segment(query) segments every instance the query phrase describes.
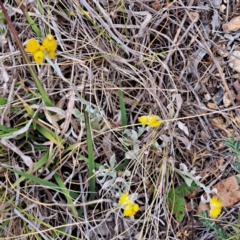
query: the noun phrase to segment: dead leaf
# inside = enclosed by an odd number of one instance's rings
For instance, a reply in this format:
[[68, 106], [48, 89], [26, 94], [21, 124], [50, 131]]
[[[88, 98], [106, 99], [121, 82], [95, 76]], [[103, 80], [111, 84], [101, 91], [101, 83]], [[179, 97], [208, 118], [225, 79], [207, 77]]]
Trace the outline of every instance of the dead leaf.
[[224, 12], [226, 8], [227, 7], [223, 4], [222, 4], [219, 9], [220, 12], [223, 13], [224, 13]]
[[176, 134], [174, 134], [175, 137], [179, 139], [183, 144], [184, 142], [185, 147], [186, 145], [187, 150], [190, 150], [191, 146], [191, 142], [185, 137], [182, 137]]
[[236, 80], [233, 84], [233, 86], [235, 90], [237, 93], [236, 97], [234, 98], [238, 101], [240, 101], [240, 84], [238, 80]]
[[[220, 158], [215, 164], [218, 169], [221, 168], [219, 169], [223, 168], [224, 163], [224, 159], [222, 158]], [[223, 145], [222, 142], [220, 147], [224, 146]]]
[[207, 106], [209, 109], [218, 110], [218, 106], [214, 103], [209, 102], [208, 101]]
[[210, 208], [209, 204], [205, 203], [204, 204], [201, 200], [200, 203], [201, 204], [199, 204], [197, 213], [199, 214], [203, 211], [207, 211], [205, 210], [209, 211], [210, 209]]
[[157, 11], [159, 11], [161, 8], [161, 4], [159, 0], [156, 0], [155, 2], [151, 4], [152, 8]]
[[202, 130], [200, 133], [201, 138], [203, 138], [204, 139], [209, 137], [207, 133], [206, 132]]
[[228, 33], [232, 32], [237, 31], [240, 29], [240, 16], [236, 17], [232, 19], [230, 19], [232, 20], [222, 25], [223, 31], [224, 33]]
[[211, 125], [214, 127], [216, 127], [221, 129], [225, 126], [223, 126], [224, 124], [224, 122], [222, 117], [217, 117], [210, 120], [211, 121]]
[[0, 35], [0, 45], [2, 45], [2, 46], [6, 44], [8, 42], [5, 36], [4, 35]]
[[189, 13], [191, 16], [193, 21], [196, 22], [198, 21], [200, 16], [198, 12], [189, 12]]
[[228, 62], [229, 67], [233, 69], [235, 71], [239, 73], [240, 73], [240, 51], [236, 51], [238, 50], [235, 51], [234, 50], [229, 58], [229, 64]]
[[224, 163], [224, 159], [222, 158], [220, 158], [213, 166], [211, 170], [211, 172], [216, 178], [219, 174], [219, 171], [222, 172], [224, 168], [223, 167]]
[[172, 102], [167, 105], [167, 106], [169, 113], [169, 117], [171, 120], [174, 116], [175, 112], [174, 107]]
[[240, 192], [238, 184], [235, 177], [238, 176], [236, 177], [240, 178], [240, 174], [237, 174], [239, 175], [229, 177], [229, 178], [223, 180], [216, 184], [216, 185], [212, 187], [215, 188], [218, 190], [218, 196], [223, 205], [223, 207], [227, 207], [231, 206], [236, 203], [240, 200]]
[[234, 120], [235, 120], [236, 124], [240, 125], [240, 117], [236, 116]]
[[173, 99], [174, 101], [176, 97], [177, 111], [178, 112], [179, 112], [182, 106], [183, 100], [181, 96], [181, 94], [173, 94]]
[[204, 94], [204, 96], [205, 100], [210, 101], [211, 100], [211, 96], [208, 92], [207, 94]]
[[181, 96], [181, 94], [173, 94], [172, 96], [172, 100], [173, 102], [176, 98], [176, 103], [177, 107], [176, 114], [175, 112], [174, 118], [177, 118], [180, 110], [182, 107], [183, 100]]
[[180, 121], [177, 122], [179, 128], [183, 131], [185, 131], [183, 132], [187, 135], [189, 135], [189, 132], [187, 127], [186, 124], [185, 124]]
[[221, 56], [224, 57], [228, 57], [229, 54], [226, 49], [226, 44], [222, 43], [218, 45], [217, 53]]
[[193, 206], [192, 202], [188, 202], [185, 206], [186, 207], [186, 211], [189, 212], [194, 210], [194, 206]]
[[[212, 187], [215, 188], [218, 190], [217, 196], [222, 203], [223, 207], [229, 207], [235, 204], [240, 201], [240, 190], [238, 184], [236, 180], [236, 176], [239, 178], [240, 178], [240, 174], [237, 175], [233, 176], [232, 176], [228, 178], [221, 181]], [[208, 210], [210, 209], [209, 204], [205, 204], [201, 202], [200, 203], [198, 209], [198, 213], [202, 212], [200, 211]]]
[[32, 173], [34, 166], [34, 164], [31, 158], [30, 157], [25, 155], [20, 149], [7, 139], [6, 138], [2, 138], [0, 141], [0, 143], [13, 151], [21, 157], [26, 165], [28, 166], [31, 173]]
[[231, 101], [229, 97], [227, 92], [226, 92], [223, 97], [224, 108], [225, 107], [229, 107], [231, 105]]

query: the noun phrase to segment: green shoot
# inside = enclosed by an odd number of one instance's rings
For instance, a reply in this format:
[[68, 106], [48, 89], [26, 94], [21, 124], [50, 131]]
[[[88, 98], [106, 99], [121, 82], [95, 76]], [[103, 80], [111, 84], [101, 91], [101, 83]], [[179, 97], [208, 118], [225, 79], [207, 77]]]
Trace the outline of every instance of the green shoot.
[[86, 107], [86, 105], [84, 105], [84, 112], [86, 128], [87, 136], [88, 155], [88, 157], [89, 165], [88, 163], [89, 172], [89, 185], [90, 197], [89, 199], [90, 201], [95, 199], [95, 194], [96, 180], [94, 172], [95, 167], [94, 154], [92, 138], [91, 131], [90, 123], [87, 111], [85, 111]]
[[54, 177], [58, 184], [65, 196], [69, 205], [70, 205], [70, 207], [76, 219], [78, 218], [78, 214], [75, 207], [74, 207], [72, 199], [68, 190], [65, 185], [60, 176], [56, 173], [54, 176]]

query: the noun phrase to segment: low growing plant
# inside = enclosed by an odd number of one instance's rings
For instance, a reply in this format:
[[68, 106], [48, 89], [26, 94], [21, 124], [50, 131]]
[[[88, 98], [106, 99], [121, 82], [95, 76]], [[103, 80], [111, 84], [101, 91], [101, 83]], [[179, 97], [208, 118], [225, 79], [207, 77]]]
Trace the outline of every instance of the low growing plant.
[[167, 203], [170, 208], [172, 212], [172, 214], [175, 214], [178, 221], [182, 221], [184, 216], [183, 214], [186, 212], [186, 208], [185, 207], [186, 203], [184, 197], [185, 196], [191, 193], [192, 191], [197, 189], [199, 187], [194, 183], [192, 183], [191, 186], [188, 186], [185, 182], [178, 187], [174, 189], [175, 188], [171, 188], [167, 196]]
[[240, 140], [236, 140], [234, 135], [232, 135], [232, 138], [226, 140], [225, 145], [229, 147], [230, 149], [230, 150], [229, 154], [237, 158], [237, 161], [232, 164], [236, 167], [236, 168], [239, 174], [240, 172]]

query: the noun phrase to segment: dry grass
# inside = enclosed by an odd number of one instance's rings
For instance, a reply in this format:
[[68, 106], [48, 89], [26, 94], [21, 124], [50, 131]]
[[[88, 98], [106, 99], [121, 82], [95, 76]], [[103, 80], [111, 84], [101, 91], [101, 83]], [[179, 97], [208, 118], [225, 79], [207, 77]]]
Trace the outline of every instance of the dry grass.
[[[56, 109], [47, 108], [44, 104], [5, 22], [1, 26], [4, 32], [1, 36], [1, 89], [0, 124], [12, 128], [23, 128], [31, 119], [26, 110], [26, 103], [39, 114], [35, 124], [46, 128], [65, 141], [61, 144], [56, 144], [40, 132], [32, 123], [30, 128], [22, 134], [2, 143], [0, 153], [2, 165], [1, 174], [1, 184], [0, 239], [176, 239], [217, 239], [215, 232], [207, 229], [197, 218], [197, 208], [203, 191], [199, 188], [191, 199], [185, 198], [191, 209], [185, 213], [182, 222], [177, 221], [167, 203], [167, 194], [170, 189], [178, 187], [184, 181], [176, 171], [183, 162], [190, 170], [195, 167], [198, 175], [203, 177], [201, 181], [205, 186], [212, 186], [221, 179], [233, 174], [236, 169], [231, 165], [234, 159], [228, 155], [223, 142], [233, 134], [239, 136], [239, 111], [237, 103], [232, 98], [232, 107], [225, 108], [219, 103], [216, 110], [208, 108], [205, 93], [213, 97], [221, 88], [228, 93], [232, 87], [231, 72], [217, 53], [218, 39], [222, 36], [220, 31], [215, 35], [207, 30], [212, 24], [206, 22], [214, 12], [210, 1], [129, 1], [125, 0], [113, 1], [38, 1], [44, 11], [41, 15], [36, 0], [26, 5], [30, 15], [41, 31], [42, 38], [48, 33], [47, 28], [56, 37], [58, 44], [56, 63], [62, 71], [65, 80], [46, 62], [40, 66], [35, 66], [39, 78]], [[138, 193], [138, 202], [140, 209], [134, 219], [123, 217], [113, 183], [107, 186], [100, 182], [101, 178], [97, 176], [94, 200], [90, 198], [88, 166], [89, 148], [84, 114], [84, 104], [87, 105], [87, 111], [91, 124], [91, 136], [94, 153], [94, 161], [101, 165], [110, 166], [110, 159], [115, 153], [118, 172], [113, 168], [108, 168], [111, 173], [116, 173], [119, 188], [123, 191], [125, 183], [131, 193]], [[138, 131], [137, 117], [155, 113], [165, 121], [161, 127], [147, 131], [132, 145], [125, 142], [132, 136], [124, 133], [124, 129]], [[16, 4], [8, 0], [5, 6], [23, 43], [35, 36], [33, 30]], [[30, 171], [29, 175], [59, 185], [55, 175], [60, 176], [63, 185], [60, 191], [45, 187], [28, 176], [23, 177], [17, 172], [12, 172], [5, 167], [23, 172], [30, 170], [20, 154], [30, 157], [35, 164], [42, 160], [43, 164], [35, 171]], [[233, 231], [226, 222], [234, 224], [237, 220], [236, 206], [224, 210], [219, 222], [227, 231]], [[128, 125], [124, 126], [121, 117], [125, 113], [120, 108], [119, 90], [123, 91]], [[221, 158], [225, 161], [219, 168], [217, 163]], [[132, 154], [128, 161], [125, 157], [125, 152]], [[179, 128], [179, 122], [189, 133]], [[2, 137], [9, 129], [0, 131]], [[139, 147], [133, 154], [134, 144]], [[153, 147], [157, 142], [162, 148]], [[109, 174], [107, 180], [111, 179]]]

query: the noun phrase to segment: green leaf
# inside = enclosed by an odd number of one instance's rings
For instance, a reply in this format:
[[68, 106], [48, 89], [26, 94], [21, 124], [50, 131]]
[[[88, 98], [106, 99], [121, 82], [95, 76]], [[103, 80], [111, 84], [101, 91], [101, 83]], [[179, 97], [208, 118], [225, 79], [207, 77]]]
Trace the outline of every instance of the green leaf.
[[175, 189], [170, 189], [170, 191], [168, 193], [167, 199], [167, 203], [171, 210], [174, 215], [175, 213], [177, 221], [182, 221], [184, 216], [183, 215], [186, 211], [185, 204], [186, 206], [186, 203], [184, 199], [184, 196], [191, 193], [191, 191], [196, 190], [198, 187], [195, 183], [190, 186], [188, 186], [185, 182]]
[[183, 196], [190, 194], [192, 191], [197, 189], [199, 187], [193, 182], [191, 186], [189, 186], [185, 183], [181, 184], [177, 189], [176, 187], [176, 191], [178, 195]]
[[95, 166], [94, 154], [92, 138], [91, 131], [90, 123], [88, 114], [86, 110], [86, 105], [84, 105], [84, 113], [86, 129], [87, 137], [88, 155], [88, 164], [89, 182], [90, 200], [90, 201], [95, 199], [95, 194], [96, 180], [94, 172]]
[[[47, 151], [45, 155], [36, 163], [35, 162], [33, 172], [37, 171], [39, 169], [48, 161], [49, 155], [49, 151]], [[20, 184], [20, 183], [26, 179], [27, 178], [23, 176], [19, 178], [13, 185], [15, 187]], [[29, 171], [25, 172], [29, 174], [31, 172]]]
[[36, 122], [42, 126], [36, 126], [36, 129], [45, 137], [50, 141], [57, 145], [57, 146], [61, 148], [59, 149], [64, 149], [63, 143], [64, 145], [64, 140], [54, 132], [42, 124], [40, 124], [40, 122], [34, 119]]
[[240, 141], [236, 141], [235, 146], [235, 150], [238, 151], [239, 151], [240, 145]]
[[183, 212], [187, 211], [185, 209], [185, 204], [186, 204], [184, 199], [179, 195], [178, 195], [176, 190], [172, 189], [171, 188], [168, 194], [167, 201], [167, 202], [171, 209], [173, 214], [175, 214]]
[[7, 98], [3, 97], [0, 96], [0, 105], [5, 105], [7, 102]]
[[27, 178], [27, 179], [37, 183], [44, 187], [49, 188], [55, 190], [64, 194], [60, 187], [57, 185], [53, 183], [40, 178], [34, 176], [26, 172], [23, 172], [9, 168], [6, 167], [2, 165], [1, 166], [9, 170], [10, 171], [15, 173], [25, 178]]
[[27, 9], [24, 9], [24, 13], [28, 22], [37, 36], [38, 37], [42, 36], [41, 35], [41, 32], [39, 28], [32, 18], [31, 17], [26, 10]]
[[69, 191], [64, 184], [64, 183], [61, 178], [56, 172], [54, 175], [54, 177], [58, 184], [65, 196], [69, 205], [70, 205], [70, 207], [76, 219], [78, 218], [78, 214], [75, 207], [74, 207], [72, 199], [70, 195]]
[[182, 215], [184, 214], [178, 213], [176, 214], [176, 218], [180, 223], [182, 221], [184, 216]]
[[226, 233], [226, 231], [219, 225], [214, 222], [212, 222], [208, 215], [208, 211], [202, 211], [200, 215], [199, 213], [199, 220], [206, 225], [207, 230], [213, 230], [217, 235], [219, 240], [225, 240], [229, 239], [230, 235]]

